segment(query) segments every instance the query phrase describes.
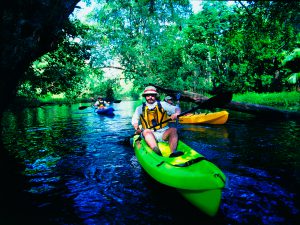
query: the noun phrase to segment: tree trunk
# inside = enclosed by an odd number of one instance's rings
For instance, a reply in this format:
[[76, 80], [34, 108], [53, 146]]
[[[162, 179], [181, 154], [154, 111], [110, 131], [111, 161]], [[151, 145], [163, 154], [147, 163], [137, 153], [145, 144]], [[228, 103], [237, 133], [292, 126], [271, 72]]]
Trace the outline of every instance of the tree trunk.
[[[300, 113], [296, 111], [293, 111], [281, 110], [271, 107], [262, 105], [245, 103], [231, 101], [231, 102], [218, 108], [222, 108], [237, 111], [251, 114], [259, 116], [266, 116], [274, 118], [293, 119], [300, 119]], [[163, 92], [171, 96], [175, 99], [177, 94], [180, 93], [181, 95], [180, 99], [181, 101], [192, 102], [199, 104], [208, 99], [208, 97], [206, 97], [200, 94], [186, 91], [180, 91], [169, 89], [164, 88], [157, 85], [151, 84], [149, 85], [155, 86], [158, 90], [159, 92]]]
[[280, 110], [273, 107], [266, 106], [262, 105], [245, 103], [237, 102], [232, 101], [232, 102], [228, 104], [223, 108], [251, 114], [253, 114], [259, 116], [265, 116], [275, 118], [294, 119], [300, 119], [300, 113], [296, 111], [294, 111]]
[[69, 22], [68, 18], [74, 9], [79, 0], [50, 0], [46, 1], [36, 0], [27, 1], [11, 0], [1, 3], [0, 16], [0, 74], [1, 74], [0, 81], [0, 117], [5, 109], [12, 100], [16, 93], [17, 86], [33, 61], [48, 52], [55, 49], [61, 37], [64, 25]]

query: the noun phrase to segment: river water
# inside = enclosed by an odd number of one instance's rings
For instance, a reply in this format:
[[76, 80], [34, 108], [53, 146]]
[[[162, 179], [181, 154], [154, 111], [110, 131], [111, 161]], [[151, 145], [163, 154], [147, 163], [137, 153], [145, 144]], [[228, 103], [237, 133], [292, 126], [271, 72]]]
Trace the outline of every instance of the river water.
[[152, 224], [207, 224], [211, 225], [240, 224], [293, 225], [299, 223], [299, 188], [300, 184], [299, 155], [299, 143], [300, 121], [286, 121], [262, 118], [242, 113], [230, 112], [229, 119], [226, 125], [178, 125], [180, 139], [205, 156], [222, 170], [227, 177], [227, 183], [223, 191], [222, 202], [218, 213], [213, 219], [201, 213], [181, 197], [176, 191], [156, 183], [141, 168], [134, 155], [133, 149], [124, 142], [133, 132], [130, 121], [137, 102], [124, 101], [114, 105], [115, 117], [101, 116], [95, 113], [91, 107], [79, 111], [80, 104], [68, 106], [49, 106], [19, 111], [9, 111], [5, 113], [2, 122], [2, 138], [3, 146], [6, 150], [1, 152], [1, 199], [0, 224], [75, 224]]

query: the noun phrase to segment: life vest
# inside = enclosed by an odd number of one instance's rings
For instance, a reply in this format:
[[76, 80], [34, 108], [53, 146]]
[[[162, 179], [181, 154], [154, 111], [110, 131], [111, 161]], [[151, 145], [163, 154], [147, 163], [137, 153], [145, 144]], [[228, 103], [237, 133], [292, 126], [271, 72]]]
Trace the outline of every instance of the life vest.
[[103, 108], [105, 106], [105, 102], [102, 100], [98, 100], [98, 105], [99, 103], [98, 108]]
[[157, 130], [167, 126], [167, 122], [162, 124], [160, 123], [168, 119], [168, 117], [167, 113], [162, 107], [160, 101], [157, 101], [157, 105], [152, 109], [150, 110], [146, 104], [144, 103], [143, 102], [142, 113], [140, 116], [140, 119], [142, 126], [144, 129], [148, 129], [153, 126], [155, 126], [155, 127], [151, 129], [156, 130]]

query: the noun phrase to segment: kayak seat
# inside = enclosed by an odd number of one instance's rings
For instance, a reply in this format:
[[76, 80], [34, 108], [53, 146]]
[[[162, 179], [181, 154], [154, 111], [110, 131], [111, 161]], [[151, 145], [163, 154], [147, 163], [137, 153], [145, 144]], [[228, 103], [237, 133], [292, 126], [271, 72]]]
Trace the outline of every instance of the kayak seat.
[[174, 152], [169, 155], [170, 158], [177, 157], [178, 157], [184, 154], [182, 151], [176, 151]]

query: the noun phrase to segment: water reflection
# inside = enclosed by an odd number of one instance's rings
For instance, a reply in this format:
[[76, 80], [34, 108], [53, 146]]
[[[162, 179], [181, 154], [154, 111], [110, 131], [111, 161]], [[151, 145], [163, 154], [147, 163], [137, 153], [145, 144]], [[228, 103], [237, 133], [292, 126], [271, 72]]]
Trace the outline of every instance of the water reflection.
[[[52, 106], [15, 112], [7, 112], [2, 123], [2, 140], [9, 154], [22, 162], [25, 169], [20, 168], [25, 180], [22, 189], [29, 194], [30, 203], [33, 207], [33, 214], [39, 214], [35, 222], [58, 224], [200, 224], [238, 224], [296, 224], [299, 213], [299, 135], [300, 127], [298, 122], [264, 120], [242, 114], [232, 112], [226, 125], [178, 125], [180, 138], [220, 167], [227, 176], [228, 181], [224, 190], [219, 214], [214, 218], [208, 218], [186, 202], [176, 191], [165, 188], [148, 177], [139, 165], [130, 147], [120, 144], [120, 140], [132, 135], [133, 131], [130, 122], [133, 111], [139, 103], [129, 101], [114, 105], [115, 116], [110, 118], [96, 114], [92, 108], [78, 110], [79, 105], [65, 106]], [[4, 195], [14, 195], [14, 190], [5, 189]], [[13, 199], [3, 197], [9, 205], [14, 203]]]

